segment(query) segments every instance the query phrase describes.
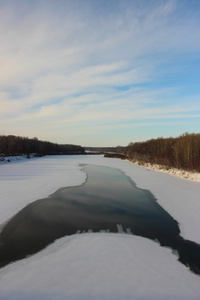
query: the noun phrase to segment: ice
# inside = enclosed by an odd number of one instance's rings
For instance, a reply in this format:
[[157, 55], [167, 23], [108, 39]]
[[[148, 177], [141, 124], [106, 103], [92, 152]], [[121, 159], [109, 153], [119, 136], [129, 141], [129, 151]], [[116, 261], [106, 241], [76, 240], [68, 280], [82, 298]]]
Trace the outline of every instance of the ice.
[[163, 296], [168, 296], [170, 300], [177, 296], [181, 299], [198, 299], [200, 291], [199, 282], [199, 277], [191, 273], [181, 264], [177, 262], [177, 257], [171, 253], [170, 249], [162, 248], [158, 244], [144, 238], [122, 234], [100, 233], [86, 233], [60, 239], [46, 249], [26, 260], [12, 264], [4, 269], [1, 273], [0, 288], [1, 292], [0, 299], [2, 294], [17, 293], [25, 294], [28, 300], [28, 295], [43, 295], [45, 299], [55, 299], [50, 296], [56, 294], [60, 296], [66, 295], [70, 299], [75, 296], [80, 295], [80, 299], [87, 299], [88, 295], [101, 296], [113, 296], [113, 299], [129, 299], [130, 295], [134, 295], [134, 299], [140, 299], [140, 297], [145, 297], [145, 299], [153, 299]]
[[[188, 268], [177, 261], [176, 253], [172, 253], [171, 249], [160, 247], [159, 243], [143, 238], [128, 234], [129, 230], [120, 226], [118, 228], [121, 233], [81, 233], [59, 239], [45, 249], [34, 255], [0, 269], [0, 300], [9, 300], [42, 299], [47, 300], [60, 299], [81, 300], [100, 299], [117, 300], [121, 299], [128, 300], [158, 300], [172, 299], [189, 300], [199, 300], [200, 290], [200, 277], [190, 272]], [[98, 156], [82, 155], [78, 156], [59, 156], [45, 157], [0, 165], [0, 224], [4, 223], [22, 208], [29, 203], [40, 198], [46, 197], [62, 186], [73, 186], [81, 184], [86, 180], [86, 175], [81, 169], [81, 164], [90, 164], [107, 166], [119, 168], [129, 176], [139, 188], [148, 189], [154, 195], [161, 206], [165, 209], [179, 222], [182, 236], [193, 241], [200, 243], [199, 229], [200, 225], [200, 183], [190, 181], [142, 167], [130, 162]]]

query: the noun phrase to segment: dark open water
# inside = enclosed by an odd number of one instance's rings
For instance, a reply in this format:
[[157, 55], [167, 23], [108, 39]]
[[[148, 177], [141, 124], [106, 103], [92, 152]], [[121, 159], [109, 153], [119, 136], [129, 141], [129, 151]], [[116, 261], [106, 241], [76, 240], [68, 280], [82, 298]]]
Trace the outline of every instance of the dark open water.
[[61, 188], [47, 198], [38, 200], [28, 205], [13, 217], [7, 224], [2, 231], [0, 237], [0, 266], [4, 266], [12, 261], [23, 258], [40, 250], [58, 238], [80, 232], [91, 230], [97, 232], [104, 230], [108, 230], [111, 232], [117, 232], [118, 228], [122, 226], [124, 231], [131, 232], [134, 234], [158, 241], [161, 246], [167, 246], [178, 252], [178, 259], [190, 268], [194, 273], [200, 274], [200, 245], [184, 239], [180, 236], [180, 232], [178, 224], [157, 202], [153, 195], [147, 190], [139, 189], [121, 170], [105, 167], [101, 167], [85, 165], [83, 169], [87, 174], [87, 180], [85, 184], [77, 187], [73, 187]]

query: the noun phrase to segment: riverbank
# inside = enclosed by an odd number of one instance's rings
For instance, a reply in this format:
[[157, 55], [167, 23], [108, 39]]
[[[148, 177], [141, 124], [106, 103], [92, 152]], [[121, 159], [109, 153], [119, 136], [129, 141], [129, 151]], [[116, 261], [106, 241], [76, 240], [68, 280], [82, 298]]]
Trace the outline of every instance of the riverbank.
[[130, 159], [127, 155], [115, 153], [108, 153], [104, 155], [104, 157], [109, 158], [118, 158], [123, 160], [127, 160], [140, 166], [142, 166], [148, 169], [149, 169], [166, 173], [172, 175], [173, 175], [189, 180], [197, 182], [200, 182], [200, 173], [195, 171], [189, 171], [181, 169], [170, 167], [154, 163], [147, 163], [140, 160], [133, 159], [135, 160]]
[[[128, 158], [121, 155], [112, 154], [110, 155], [108, 156], [105, 155], [105, 157], [112, 158], [112, 157], [122, 159], [122, 160], [126, 159], [131, 162], [140, 166], [142, 166], [148, 169], [166, 173], [172, 175], [180, 177], [184, 179], [190, 180], [196, 182], [200, 182], [200, 173], [198, 172], [193, 171], [188, 171], [180, 169], [169, 167], [157, 164], [149, 163], [145, 163], [141, 161], [128, 159]], [[26, 159], [31, 159], [35, 158], [34, 154], [31, 154], [31, 155], [27, 157], [27, 155], [15, 156], [9, 156], [1, 158], [0, 159], [0, 164], [13, 163], [28, 160]], [[95, 154], [98, 155], [100, 154]]]
[[30, 159], [35, 158], [35, 154], [31, 154], [29, 155], [23, 154], [25, 155], [21, 155], [5, 156], [0, 156], [0, 165], [3, 164], [18, 162], [24, 161]]
[[197, 182], [200, 182], [200, 173], [193, 171], [195, 172], [183, 170], [181, 169], [173, 168], [157, 164], [148, 163], [140, 162], [142, 161], [132, 160], [128, 160], [138, 165], [145, 167], [145, 168], [157, 171], [166, 173], [172, 175], [173, 175], [189, 180]]

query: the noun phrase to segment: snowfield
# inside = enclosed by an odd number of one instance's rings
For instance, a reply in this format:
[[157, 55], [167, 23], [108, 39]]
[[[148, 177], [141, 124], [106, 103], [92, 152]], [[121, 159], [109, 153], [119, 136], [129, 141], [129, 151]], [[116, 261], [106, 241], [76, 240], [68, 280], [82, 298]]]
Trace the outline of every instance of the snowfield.
[[[173, 254], [171, 249], [161, 247], [156, 242], [137, 236], [119, 233], [86, 233], [64, 237], [57, 240], [39, 253], [0, 269], [0, 300], [14, 300], [37, 299], [50, 300], [57, 299], [61, 300], [65, 299], [80, 300], [101, 299], [116, 300], [121, 299], [130, 300], [165, 300], [169, 299], [192, 300], [200, 300], [200, 277], [192, 273], [182, 264], [177, 261], [177, 256]], [[200, 183], [190, 181], [142, 167], [127, 161], [95, 155], [77, 156], [49, 156], [21, 161], [17, 161], [0, 165], [0, 224], [2, 225], [27, 204], [36, 200], [47, 196], [64, 186], [74, 186], [82, 184], [86, 179], [86, 175], [81, 169], [81, 164], [89, 164], [114, 167], [122, 170], [134, 181], [139, 188], [150, 190], [161, 206], [171, 214], [180, 224], [181, 235], [187, 239], [200, 243]]]

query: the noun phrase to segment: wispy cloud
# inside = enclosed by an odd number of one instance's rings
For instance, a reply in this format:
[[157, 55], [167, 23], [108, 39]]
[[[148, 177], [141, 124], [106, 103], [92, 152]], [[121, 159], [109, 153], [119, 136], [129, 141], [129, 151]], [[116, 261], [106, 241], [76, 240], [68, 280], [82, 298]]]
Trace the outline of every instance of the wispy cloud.
[[[0, 107], [0, 129], [2, 134], [15, 134], [33, 136], [63, 143], [72, 141], [77, 143], [81, 140], [84, 132], [85, 140], [84, 144], [98, 144], [103, 142], [103, 133], [105, 137], [105, 142], [114, 141], [111, 128], [122, 129], [118, 137], [120, 141], [124, 142], [122, 135], [127, 133], [123, 124], [128, 123], [134, 132], [134, 120], [140, 120], [142, 124], [146, 124], [145, 120], [155, 119], [169, 119], [188, 119], [199, 118], [199, 88], [193, 85], [186, 98], [182, 97], [186, 88], [182, 81], [182, 75], [178, 74], [179, 78], [177, 82], [177, 70], [172, 68], [175, 63], [179, 69], [187, 62], [188, 78], [197, 74], [198, 70], [194, 62], [199, 56], [200, 44], [200, 37], [198, 13], [200, 9], [200, 5], [194, 6], [194, 0], [190, 6], [187, 1], [148, 1], [116, 1], [83, 1], [61, 1], [35, 1], [31, 4], [21, 0], [16, 8], [16, 2], [3, 2], [0, 14]], [[101, 141], [95, 133], [97, 126], [102, 132]], [[155, 136], [154, 128], [152, 125], [152, 137]], [[171, 128], [168, 135], [174, 135]], [[141, 138], [145, 139], [143, 131]], [[106, 126], [110, 129], [106, 133]], [[188, 84], [187, 91], [191, 88]], [[61, 136], [64, 131], [65, 135]]]

